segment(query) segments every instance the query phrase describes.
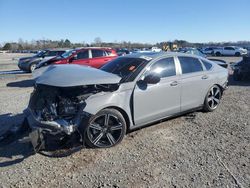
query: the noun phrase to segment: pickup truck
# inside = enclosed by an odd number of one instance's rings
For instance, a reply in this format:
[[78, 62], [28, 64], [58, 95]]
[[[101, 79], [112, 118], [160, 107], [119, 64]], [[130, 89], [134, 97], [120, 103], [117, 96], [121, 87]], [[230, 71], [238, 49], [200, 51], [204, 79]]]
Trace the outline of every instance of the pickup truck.
[[221, 55], [228, 56], [240, 56], [247, 55], [248, 51], [247, 53], [247, 50], [239, 47], [231, 46], [226, 46], [228, 47], [217, 48], [219, 49], [214, 49], [213, 54], [216, 56], [223, 56]]

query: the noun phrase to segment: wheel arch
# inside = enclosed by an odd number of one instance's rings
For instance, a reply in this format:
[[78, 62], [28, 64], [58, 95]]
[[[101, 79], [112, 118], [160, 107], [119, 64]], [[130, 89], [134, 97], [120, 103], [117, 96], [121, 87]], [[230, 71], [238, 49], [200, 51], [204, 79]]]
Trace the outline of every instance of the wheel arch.
[[221, 90], [221, 94], [223, 94], [223, 90], [224, 92], [223, 86], [219, 85], [221, 84], [216, 83], [216, 84], [213, 85], [217, 85], [220, 89]]
[[124, 118], [126, 122], [127, 131], [127, 133], [129, 129], [130, 131], [130, 125], [131, 125], [129, 117], [125, 110], [124, 110], [121, 108], [117, 106], [109, 106], [104, 108], [101, 110], [106, 109], [114, 109], [120, 112]]

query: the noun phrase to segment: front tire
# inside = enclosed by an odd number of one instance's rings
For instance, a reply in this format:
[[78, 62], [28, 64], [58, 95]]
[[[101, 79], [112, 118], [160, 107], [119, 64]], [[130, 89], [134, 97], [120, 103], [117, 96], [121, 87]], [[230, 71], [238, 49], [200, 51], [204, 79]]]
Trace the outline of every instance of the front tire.
[[103, 109], [95, 115], [91, 117], [84, 131], [84, 138], [88, 146], [94, 148], [107, 148], [112, 147], [116, 145], [121, 142], [125, 135], [126, 131], [126, 122], [124, 118], [121, 113], [117, 110], [113, 109]]
[[32, 73], [36, 68], [36, 64], [34, 63], [32, 64], [31, 64], [29, 68], [29, 72]]
[[236, 52], [235, 55], [235, 56], [240, 57], [241, 56], [240, 52]]
[[219, 106], [222, 94], [222, 92], [220, 87], [216, 85], [213, 85], [209, 90], [205, 98], [204, 105], [204, 107], [203, 108], [205, 112], [211, 112], [217, 109], [218, 105]]

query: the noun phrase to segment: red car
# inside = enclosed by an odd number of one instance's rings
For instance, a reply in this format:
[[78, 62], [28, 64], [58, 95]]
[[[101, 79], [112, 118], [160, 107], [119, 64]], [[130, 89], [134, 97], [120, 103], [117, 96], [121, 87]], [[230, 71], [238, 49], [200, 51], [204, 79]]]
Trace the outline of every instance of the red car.
[[82, 48], [78, 49], [70, 50], [59, 56], [49, 59], [42, 61], [37, 65], [37, 69], [38, 68], [54, 63], [52, 64], [66, 64], [70, 63], [72, 64], [87, 65], [92, 67], [99, 68], [103, 65], [110, 61], [118, 56], [115, 50], [111, 48], [105, 48], [99, 47], [101, 48], [93, 47], [85, 47], [87, 48]]

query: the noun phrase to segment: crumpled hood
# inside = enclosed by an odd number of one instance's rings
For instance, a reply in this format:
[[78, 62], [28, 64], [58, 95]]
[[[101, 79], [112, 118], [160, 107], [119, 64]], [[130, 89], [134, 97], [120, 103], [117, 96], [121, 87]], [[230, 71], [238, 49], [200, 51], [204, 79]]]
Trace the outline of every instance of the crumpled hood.
[[121, 78], [121, 77], [118, 76], [101, 70], [86, 66], [65, 64], [66, 65], [53, 65], [46, 67], [42, 70], [42, 74], [38, 77], [36, 79], [36, 84], [41, 84], [59, 87], [69, 87], [85, 85], [102, 84], [116, 84], [120, 82]]

